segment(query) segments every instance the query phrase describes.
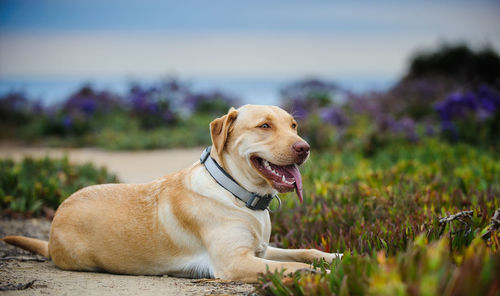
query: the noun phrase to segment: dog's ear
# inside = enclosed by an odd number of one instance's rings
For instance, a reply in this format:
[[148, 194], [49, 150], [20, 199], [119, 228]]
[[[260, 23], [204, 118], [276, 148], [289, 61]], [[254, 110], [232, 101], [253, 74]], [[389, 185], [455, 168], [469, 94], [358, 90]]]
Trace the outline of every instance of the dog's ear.
[[221, 117], [214, 120], [210, 124], [210, 130], [212, 142], [218, 156], [221, 156], [228, 136], [230, 127], [236, 118], [239, 111], [231, 107], [227, 114]]

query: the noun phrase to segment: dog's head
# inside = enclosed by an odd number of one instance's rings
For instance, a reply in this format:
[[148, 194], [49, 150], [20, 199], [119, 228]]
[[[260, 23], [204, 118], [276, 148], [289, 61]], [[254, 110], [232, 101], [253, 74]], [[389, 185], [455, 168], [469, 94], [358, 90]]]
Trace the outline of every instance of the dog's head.
[[212, 155], [231, 176], [247, 190], [263, 195], [296, 190], [300, 200], [302, 201], [302, 181], [298, 166], [305, 162], [309, 155], [310, 146], [297, 134], [297, 123], [291, 115], [279, 107], [271, 106], [246, 105], [238, 109], [231, 108], [227, 114], [211, 122], [210, 128], [213, 145]]

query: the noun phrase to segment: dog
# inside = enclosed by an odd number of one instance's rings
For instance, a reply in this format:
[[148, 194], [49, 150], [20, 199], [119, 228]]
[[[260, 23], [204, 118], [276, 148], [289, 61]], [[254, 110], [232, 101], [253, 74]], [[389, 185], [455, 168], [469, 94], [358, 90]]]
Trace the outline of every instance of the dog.
[[49, 242], [20, 236], [6, 236], [3, 241], [50, 258], [60, 269], [80, 271], [100, 271], [119, 274], [142, 275], [165, 275], [193, 278], [214, 278], [233, 281], [256, 282], [260, 272], [285, 270], [289, 273], [312, 269], [310, 263], [321, 258], [331, 262], [342, 254], [328, 253], [313, 249], [283, 249], [269, 246], [271, 226], [268, 204], [278, 192], [289, 192], [294, 190], [302, 202], [302, 181], [298, 167], [308, 159], [311, 147], [297, 133], [297, 123], [291, 115], [279, 107], [271, 106], [245, 105], [237, 109], [231, 108], [227, 114], [210, 122], [212, 149], [206, 149], [201, 159], [190, 167], [144, 184], [109, 184], [89, 186], [74, 193], [59, 206], [52, 223]]

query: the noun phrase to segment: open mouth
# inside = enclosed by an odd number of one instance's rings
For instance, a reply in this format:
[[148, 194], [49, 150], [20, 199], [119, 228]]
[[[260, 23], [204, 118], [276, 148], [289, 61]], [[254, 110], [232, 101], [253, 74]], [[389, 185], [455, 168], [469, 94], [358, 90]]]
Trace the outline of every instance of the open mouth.
[[253, 165], [262, 176], [269, 181], [270, 181], [273, 187], [280, 192], [287, 192], [295, 190], [301, 203], [303, 201], [302, 182], [301, 175], [297, 165], [293, 164], [281, 166], [274, 164], [266, 160], [256, 156], [252, 156], [251, 161]]

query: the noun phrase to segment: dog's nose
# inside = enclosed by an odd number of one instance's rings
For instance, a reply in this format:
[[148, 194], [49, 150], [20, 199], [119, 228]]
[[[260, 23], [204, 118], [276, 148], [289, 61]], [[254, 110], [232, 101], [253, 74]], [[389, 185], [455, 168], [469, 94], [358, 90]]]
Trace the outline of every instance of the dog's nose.
[[293, 144], [292, 147], [294, 150], [295, 151], [300, 154], [308, 153], [310, 149], [310, 148], [309, 144], [303, 141], [301, 141]]
[[297, 157], [297, 161], [301, 163], [306, 159], [309, 153], [310, 149], [310, 148], [309, 144], [304, 141], [301, 141], [297, 142], [292, 145], [292, 149], [296, 152]]

